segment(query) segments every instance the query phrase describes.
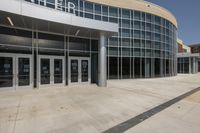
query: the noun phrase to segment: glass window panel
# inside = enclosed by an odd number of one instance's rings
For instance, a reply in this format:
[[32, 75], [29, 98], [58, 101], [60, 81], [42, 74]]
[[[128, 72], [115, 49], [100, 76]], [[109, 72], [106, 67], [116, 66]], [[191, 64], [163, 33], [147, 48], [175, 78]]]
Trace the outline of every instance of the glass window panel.
[[122, 27], [126, 28], [130, 28], [130, 20], [124, 20], [123, 18], [122, 23]]
[[151, 41], [146, 41], [146, 48], [151, 48]]
[[142, 13], [142, 21], [145, 21], [145, 13]]
[[88, 18], [93, 19], [93, 14], [85, 13], [85, 18]]
[[161, 35], [156, 33], [155, 34], [155, 40], [157, 41], [161, 41]]
[[122, 41], [122, 46], [130, 47], [130, 39], [123, 38]]
[[110, 57], [109, 60], [109, 79], [117, 79], [118, 77], [118, 58], [116, 57]]
[[122, 36], [125, 37], [130, 37], [130, 30], [126, 29], [122, 29]]
[[147, 22], [151, 22], [151, 14], [146, 14], [146, 20]]
[[160, 33], [161, 33], [161, 27], [157, 25], [155, 25], [155, 32]]
[[85, 2], [85, 11], [88, 12], [93, 13], [93, 4], [88, 2]]
[[146, 32], [146, 38], [147, 40], [151, 40], [151, 32]]
[[150, 23], [146, 23], [146, 29], [147, 31], [151, 31], [151, 24]]
[[12, 87], [13, 85], [13, 58], [11, 57], [0, 57], [0, 88], [5, 87]]
[[80, 1], [80, 10], [83, 11], [83, 1]]
[[118, 38], [115, 38], [113, 37], [109, 39], [109, 45], [114, 46], [118, 46]]
[[136, 20], [140, 20], [141, 19], [140, 12], [139, 11], [135, 11], [134, 14], [134, 19]]
[[46, 6], [51, 8], [55, 8], [55, 0], [46, 0]]
[[141, 76], [141, 59], [139, 58], [135, 58], [134, 61], [134, 77], [136, 78], [140, 78]]
[[140, 29], [141, 28], [141, 24], [140, 21], [134, 21], [134, 29]]
[[146, 50], [146, 55], [147, 57], [151, 57], [151, 50], [149, 49]]
[[108, 7], [107, 6], [103, 6], [102, 8], [103, 12], [102, 10], [103, 14], [103, 15], [108, 16]]
[[122, 58], [122, 78], [125, 79], [129, 79], [130, 77], [130, 58]]
[[122, 56], [130, 56], [130, 49], [128, 48], [122, 48]]
[[101, 20], [101, 16], [97, 15], [95, 15], [95, 20]]
[[141, 54], [144, 58], [145, 54], [145, 49], [142, 49], [141, 52]]
[[105, 17], [103, 16], [102, 20], [106, 22], [108, 22], [108, 17]]
[[101, 14], [101, 5], [99, 5], [95, 4], [95, 13], [97, 14]]
[[109, 55], [114, 56], [118, 56], [118, 48], [114, 47], [110, 47], [109, 50]]
[[118, 17], [118, 9], [116, 8], [110, 7], [109, 10], [109, 16]]
[[116, 18], [111, 18], [113, 17], [109, 18], [109, 22], [116, 23], [118, 23], [118, 19]]
[[140, 56], [140, 52], [141, 53], [139, 48], [135, 48], [134, 51], [134, 56]]
[[155, 47], [156, 49], [160, 49], [161, 47], [161, 43], [159, 42], [155, 42]]
[[145, 30], [145, 22], [142, 22], [142, 27], [141, 25], [142, 30]]
[[142, 40], [141, 43], [141, 47], [145, 48], [145, 40]]
[[155, 57], [160, 57], [160, 51], [159, 50], [155, 50]]
[[138, 39], [134, 39], [134, 45], [132, 46], [136, 47], [140, 47], [141, 42], [142, 41]]
[[160, 25], [161, 25], [161, 18], [157, 16], [155, 16], [155, 24]]
[[145, 39], [145, 31], [142, 31], [142, 39]]
[[127, 10], [123, 9], [122, 12], [122, 18], [130, 18], [130, 10]]
[[134, 30], [134, 38], [140, 38], [140, 31], [138, 30]]

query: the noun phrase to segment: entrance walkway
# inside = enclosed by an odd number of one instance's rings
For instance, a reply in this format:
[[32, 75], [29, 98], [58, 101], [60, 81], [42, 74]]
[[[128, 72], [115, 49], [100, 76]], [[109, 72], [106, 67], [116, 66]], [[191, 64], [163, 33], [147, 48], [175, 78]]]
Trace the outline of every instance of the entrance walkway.
[[[103, 132], [138, 115], [194, 89], [200, 87], [200, 74], [194, 75], [179, 75], [176, 77], [149, 79], [127, 80], [118, 80], [108, 81], [108, 88], [100, 88], [94, 85], [88, 85], [60, 88], [48, 88], [36, 90], [4, 91], [0, 92], [0, 132], [5, 133], [42, 133], [46, 132], [51, 133], [66, 133], [70, 132], [74, 133], [81, 132], [90, 133]], [[126, 130], [128, 132], [135, 132], [140, 133], [149, 131], [153, 133], [158, 132], [182, 132], [187, 126], [187, 129], [194, 133], [199, 133], [200, 129], [198, 123], [200, 120], [196, 115], [200, 113], [200, 109], [198, 96], [199, 92], [198, 92], [193, 95], [171, 106], [131, 128]]]

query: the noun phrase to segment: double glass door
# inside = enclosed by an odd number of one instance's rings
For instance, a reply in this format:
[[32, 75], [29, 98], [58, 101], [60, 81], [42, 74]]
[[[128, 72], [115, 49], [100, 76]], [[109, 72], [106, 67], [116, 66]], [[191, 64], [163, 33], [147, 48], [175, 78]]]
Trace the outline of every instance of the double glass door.
[[62, 85], [63, 87], [65, 79], [63, 78], [65, 77], [64, 74], [64, 57], [52, 56], [39, 56], [39, 67], [38, 65], [39, 71], [39, 86], [43, 86], [56, 85]]
[[1, 53], [0, 56], [0, 89], [10, 89], [27, 88], [31, 88], [33, 87], [32, 78], [32, 57], [31, 55], [13, 54]]
[[69, 60], [68, 64], [69, 64], [68, 70], [69, 74], [68, 73], [69, 84], [76, 84], [85, 83], [89, 83], [91, 82], [90, 73], [90, 58], [82, 57], [70, 57]]

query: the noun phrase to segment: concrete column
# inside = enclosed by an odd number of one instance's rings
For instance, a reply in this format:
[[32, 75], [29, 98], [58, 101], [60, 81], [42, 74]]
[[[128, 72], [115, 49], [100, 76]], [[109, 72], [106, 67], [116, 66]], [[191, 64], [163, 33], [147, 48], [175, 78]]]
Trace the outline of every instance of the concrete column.
[[107, 56], [106, 50], [107, 52], [106, 47], [106, 37], [105, 33], [101, 32], [103, 33], [100, 33], [99, 45], [99, 49], [98, 64], [98, 85], [101, 87], [106, 87], [107, 85], [107, 61], [106, 54]]
[[195, 57], [193, 57], [193, 63], [192, 61], [193, 65], [192, 74], [195, 74]]
[[192, 67], [191, 62], [191, 57], [189, 57], [189, 74], [191, 74], [192, 73], [191, 68]]
[[150, 76], [150, 65], [151, 59], [146, 59], [146, 63], [144, 64], [146, 64], [145, 71], [145, 78], [149, 78]]

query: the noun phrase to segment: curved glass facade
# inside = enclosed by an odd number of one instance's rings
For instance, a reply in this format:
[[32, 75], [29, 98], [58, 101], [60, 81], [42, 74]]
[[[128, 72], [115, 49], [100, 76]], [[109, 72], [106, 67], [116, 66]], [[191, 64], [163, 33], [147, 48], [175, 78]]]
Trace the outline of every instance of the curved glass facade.
[[103, 21], [115, 23], [119, 24], [119, 30], [118, 34], [108, 39], [107, 53], [108, 61], [107, 67], [108, 71], [108, 79], [140, 78], [161, 77], [168, 76], [172, 76], [176, 75], [176, 52], [177, 50], [176, 45], [177, 35], [177, 30], [176, 26], [164, 18], [157, 16], [144, 12], [114, 7], [92, 3], [86, 1], [78, 0], [68, 0], [76, 4], [76, 15], [82, 17]]
[[[115, 7], [93, 3], [83, 0], [64, 0], [60, 3], [56, 5], [55, 0], [34, 0], [34, 3], [51, 8], [67, 12], [74, 13], [74, 10], [68, 7], [68, 2], [74, 3], [75, 7], [75, 15], [81, 17], [102, 21], [108, 22], [115, 23], [119, 25], [119, 32], [114, 36], [108, 38], [107, 49], [107, 71], [108, 79], [121, 79], [140, 78], [163, 77], [168, 76], [172, 76], [176, 75], [177, 71], [176, 51], [177, 30], [176, 26], [166, 19], [146, 12]], [[33, 2], [33, 0], [27, 0], [25, 1]]]

